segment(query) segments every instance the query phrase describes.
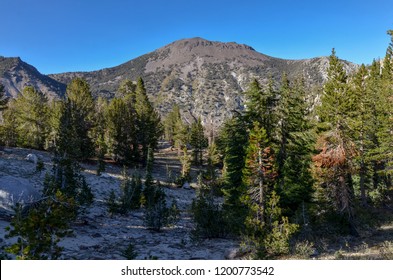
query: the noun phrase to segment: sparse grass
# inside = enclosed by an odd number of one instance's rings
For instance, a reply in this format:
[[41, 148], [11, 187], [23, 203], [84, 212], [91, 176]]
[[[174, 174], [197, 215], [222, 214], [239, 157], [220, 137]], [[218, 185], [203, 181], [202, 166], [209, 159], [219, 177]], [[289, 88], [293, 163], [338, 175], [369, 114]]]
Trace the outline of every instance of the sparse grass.
[[391, 241], [385, 241], [384, 243], [383, 241], [382, 247], [380, 249], [380, 255], [382, 259], [391, 260], [393, 260], [393, 242]]
[[315, 251], [314, 244], [313, 242], [310, 242], [307, 240], [303, 241], [301, 241], [296, 243], [294, 247], [294, 253], [298, 258], [303, 259], [309, 259], [311, 255], [313, 255]]

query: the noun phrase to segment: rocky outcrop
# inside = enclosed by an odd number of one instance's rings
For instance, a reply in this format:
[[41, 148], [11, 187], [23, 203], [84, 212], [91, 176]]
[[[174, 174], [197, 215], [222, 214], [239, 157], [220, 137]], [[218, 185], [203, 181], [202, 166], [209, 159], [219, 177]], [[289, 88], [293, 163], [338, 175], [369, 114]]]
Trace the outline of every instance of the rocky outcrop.
[[12, 97], [15, 97], [22, 92], [24, 87], [28, 86], [32, 86], [39, 90], [46, 95], [49, 99], [58, 98], [64, 94], [65, 90], [65, 85], [47, 76], [42, 74], [34, 67], [24, 62], [18, 57], [5, 58], [0, 56], [0, 81], [5, 87], [6, 94]]
[[0, 176], [0, 208], [6, 211], [13, 211], [13, 207], [18, 203], [23, 205], [24, 204], [31, 203], [39, 199], [41, 195], [37, 191], [27, 179], [10, 176]]

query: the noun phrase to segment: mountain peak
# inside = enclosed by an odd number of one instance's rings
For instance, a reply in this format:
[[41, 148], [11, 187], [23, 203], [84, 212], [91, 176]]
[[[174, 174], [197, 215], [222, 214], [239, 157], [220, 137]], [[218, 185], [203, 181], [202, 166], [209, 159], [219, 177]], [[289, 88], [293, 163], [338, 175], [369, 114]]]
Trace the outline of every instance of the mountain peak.
[[[46, 94], [62, 96], [66, 90], [66, 86], [74, 77], [81, 77], [87, 80], [91, 87], [94, 96], [100, 96], [111, 97], [115, 96], [121, 82], [126, 79], [135, 80], [140, 76], [144, 79], [150, 99], [160, 113], [164, 116], [171, 110], [174, 104], [178, 104], [181, 109], [183, 117], [190, 122], [199, 116], [205, 124], [218, 127], [232, 114], [233, 110], [239, 111], [243, 109], [243, 92], [247, 89], [250, 82], [255, 78], [264, 85], [270, 78], [279, 83], [283, 72], [287, 73], [290, 80], [300, 76], [305, 77], [305, 84], [312, 86], [322, 84], [326, 79], [326, 74], [328, 63], [327, 59], [288, 60], [271, 57], [258, 52], [248, 45], [231, 42], [210, 41], [199, 37], [195, 37], [175, 41], [154, 51], [141, 56], [115, 67], [89, 72], [74, 72], [45, 76], [40, 74], [34, 67], [24, 63], [15, 61], [11, 63], [5, 58], [0, 58], [0, 82], [5, 84], [6, 92], [15, 97], [27, 85], [32, 85]], [[348, 71], [354, 69], [354, 65], [344, 62]]]
[[49, 99], [56, 98], [62, 95], [65, 91], [66, 86], [63, 84], [50, 78], [50, 77], [43, 75], [33, 66], [25, 62], [19, 57], [8, 57], [0, 56], [0, 82], [4, 85], [6, 90], [6, 94], [10, 96], [15, 97], [21, 92], [22, 92], [24, 87], [28, 86], [32, 86], [39, 90], [46, 95]]
[[167, 70], [173, 65], [190, 65], [194, 63], [200, 64], [219, 63], [231, 61], [233, 63], [256, 66], [271, 58], [256, 51], [251, 47], [244, 44], [240, 44], [233, 42], [223, 43], [225, 42], [211, 41], [198, 37], [193, 38], [183, 39], [171, 43], [153, 52], [154, 56], [150, 57], [145, 68], [146, 72], [155, 72], [160, 66]]
[[243, 44], [239, 44], [235, 42], [228, 42], [210, 41], [206, 39], [199, 37], [193, 37], [195, 38], [191, 38], [178, 40], [166, 46], [167, 47], [180, 48], [178, 49], [184, 48], [189, 50], [189, 51], [193, 50], [197, 48], [216, 48], [220, 49], [237, 50], [243, 49], [246, 50], [255, 51], [253, 48], [247, 45]]

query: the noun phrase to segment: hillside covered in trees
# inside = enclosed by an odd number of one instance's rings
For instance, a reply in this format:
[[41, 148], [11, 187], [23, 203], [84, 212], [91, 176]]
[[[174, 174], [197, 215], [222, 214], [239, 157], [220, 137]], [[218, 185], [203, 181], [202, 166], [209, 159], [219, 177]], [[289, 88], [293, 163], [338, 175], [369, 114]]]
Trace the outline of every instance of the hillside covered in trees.
[[[172, 104], [172, 109], [162, 118], [150, 100], [143, 79], [123, 81], [112, 99], [94, 98], [90, 84], [80, 76], [69, 81], [64, 99], [48, 100], [45, 95], [33, 87], [27, 86], [14, 100], [5, 97], [4, 86], [0, 86], [0, 107], [2, 118], [0, 129], [0, 145], [6, 150], [10, 146], [51, 152], [51, 167], [42, 181], [39, 199], [22, 204], [14, 204], [12, 214], [3, 214], [10, 222], [6, 235], [14, 243], [4, 245], [2, 257], [28, 259], [52, 259], [63, 258], [61, 240], [68, 237], [77, 225], [82, 226], [92, 206], [99, 202], [105, 204], [107, 217], [111, 219], [134, 219], [133, 214], [140, 213], [144, 223], [139, 229], [154, 232], [156, 237], [177, 226], [178, 222], [186, 217], [193, 221], [188, 233], [194, 243], [206, 240], [230, 240], [237, 244], [230, 258], [259, 259], [320, 257], [329, 252], [332, 244], [345, 244], [335, 251], [335, 258], [347, 258], [355, 246], [377, 246], [378, 253], [374, 258], [393, 259], [392, 225], [393, 219], [393, 31], [388, 31], [391, 41], [384, 58], [359, 67], [352, 73], [348, 73], [333, 49], [329, 59], [326, 81], [318, 89], [306, 82], [306, 77], [283, 72], [279, 82], [273, 79], [266, 81], [252, 80], [243, 94], [244, 109], [233, 112], [217, 131], [206, 130], [200, 117], [189, 123], [185, 122], [178, 104]], [[86, 165], [95, 167], [96, 176], [108, 176], [108, 166], [123, 168], [118, 189], [97, 195], [83, 173]], [[159, 143], [171, 146], [166, 151], [175, 155], [179, 168], [171, 170], [170, 164], [166, 163], [166, 177], [158, 176], [155, 168], [160, 168], [155, 159], [161, 150]], [[193, 194], [188, 204], [179, 205], [176, 199], [169, 200], [167, 193], [191, 187]], [[384, 225], [388, 236], [376, 245], [370, 237]], [[129, 243], [122, 256], [126, 258], [135, 258], [138, 254], [135, 244]], [[38, 156], [35, 161], [37, 173], [46, 168]]]

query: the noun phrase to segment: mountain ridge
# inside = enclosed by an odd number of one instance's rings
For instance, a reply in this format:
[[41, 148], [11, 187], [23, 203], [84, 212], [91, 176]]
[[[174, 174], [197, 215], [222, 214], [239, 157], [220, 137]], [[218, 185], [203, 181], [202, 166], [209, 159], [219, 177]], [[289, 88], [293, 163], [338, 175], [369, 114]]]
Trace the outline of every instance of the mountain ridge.
[[[233, 110], [242, 110], [244, 101], [242, 93], [253, 79], [257, 79], [264, 85], [271, 78], [278, 84], [284, 71], [292, 79], [302, 75], [309, 87], [320, 86], [326, 79], [329, 62], [327, 57], [321, 57], [297, 60], [290, 60], [272, 57], [258, 52], [250, 46], [233, 42], [226, 43], [206, 40], [198, 37], [175, 41], [162, 47], [116, 66], [93, 71], [79, 72], [69, 72], [56, 74], [44, 75], [25, 66], [19, 69], [15, 67], [2, 72], [3, 67], [0, 59], [0, 78], [9, 93], [12, 88], [14, 98], [16, 90], [20, 91], [23, 85], [32, 84], [49, 96], [61, 98], [64, 94], [66, 85], [74, 78], [78, 77], [85, 78], [90, 85], [94, 96], [114, 97], [121, 82], [126, 79], [135, 80], [140, 76], [144, 79], [148, 94], [156, 109], [164, 116], [172, 108], [175, 103], [179, 105], [186, 120], [191, 122], [194, 117], [201, 117], [205, 124], [211, 122], [215, 126], [220, 126], [225, 119], [231, 116]], [[343, 61], [346, 71], [351, 73], [357, 66], [351, 62]]]

